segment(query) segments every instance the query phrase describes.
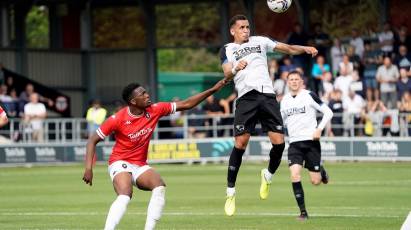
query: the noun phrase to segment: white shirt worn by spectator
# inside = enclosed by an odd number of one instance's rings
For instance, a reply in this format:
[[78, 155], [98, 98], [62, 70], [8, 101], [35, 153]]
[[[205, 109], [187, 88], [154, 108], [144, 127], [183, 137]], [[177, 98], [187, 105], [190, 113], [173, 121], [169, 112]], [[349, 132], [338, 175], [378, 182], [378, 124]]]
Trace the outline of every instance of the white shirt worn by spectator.
[[[378, 66], [377, 73], [376, 75], [378, 80], [379, 79], [393, 81], [397, 81], [399, 77], [399, 73], [398, 69], [396, 65], [391, 64], [387, 69], [385, 65]], [[396, 83], [392, 82], [387, 82], [389, 83], [381, 83], [380, 86], [380, 91], [383, 93], [393, 92], [396, 91]]]
[[[389, 32], [382, 31], [378, 36], [379, 42], [381, 43], [383, 42], [392, 40], [393, 42], [394, 36], [394, 35], [392, 31], [387, 31]], [[383, 45], [381, 48], [382, 51], [385, 52], [392, 52], [393, 50], [393, 46], [392, 44], [390, 45]]]
[[354, 38], [350, 40], [350, 45], [354, 46], [355, 48], [355, 54], [359, 56], [361, 58], [363, 57], [364, 49], [364, 42], [362, 38], [360, 37], [356, 37], [358, 38]]
[[230, 43], [226, 44], [221, 51], [220, 57], [223, 62], [231, 62], [235, 67], [240, 60], [244, 60], [248, 63], [246, 68], [237, 72], [234, 78], [235, 87], [238, 93], [238, 99], [249, 91], [256, 90], [262, 93], [268, 93], [275, 94], [272, 81], [269, 75], [267, 61], [267, 52], [271, 52], [277, 46], [277, 42], [266, 37], [258, 36], [250, 36], [249, 41], [242, 44]]
[[342, 76], [337, 77], [334, 83], [334, 88], [337, 89], [341, 90], [342, 94], [342, 98], [347, 97], [349, 92], [351, 83], [352, 83], [353, 79], [351, 75], [345, 75], [347, 76], [340, 75]]
[[364, 100], [360, 95], [356, 94], [355, 94], [353, 98], [352, 98], [348, 96], [343, 98], [343, 105], [344, 111], [348, 113], [349, 114], [360, 114], [362, 110], [366, 104]]
[[288, 92], [288, 88], [286, 83], [287, 82], [282, 79], [276, 79], [273, 84], [274, 92], [278, 95], [283, 95], [287, 93]]
[[342, 59], [344, 53], [341, 47], [332, 46], [330, 53], [331, 51], [332, 66], [332, 70], [334, 73], [338, 71], [339, 71], [339, 63], [343, 61], [343, 57]]
[[[297, 95], [293, 96], [289, 92], [285, 95], [281, 102], [280, 109], [285, 126], [287, 127], [290, 143], [296, 142], [298, 141], [313, 140], [313, 136], [314, 132], [317, 128], [324, 129], [327, 123], [332, 119], [333, 113], [327, 104], [323, 103], [314, 93], [308, 90], [302, 89]], [[317, 111], [323, 112], [323, 116], [321, 121], [317, 126], [317, 122], [316, 115]]]
[[[32, 102], [28, 103], [24, 106], [24, 114], [27, 115], [37, 115], [37, 116], [41, 115], [46, 114], [46, 108], [44, 104], [40, 103], [30, 103]], [[30, 119], [31, 128], [34, 130], [38, 130], [42, 129], [43, 119], [32, 119], [31, 121]]]

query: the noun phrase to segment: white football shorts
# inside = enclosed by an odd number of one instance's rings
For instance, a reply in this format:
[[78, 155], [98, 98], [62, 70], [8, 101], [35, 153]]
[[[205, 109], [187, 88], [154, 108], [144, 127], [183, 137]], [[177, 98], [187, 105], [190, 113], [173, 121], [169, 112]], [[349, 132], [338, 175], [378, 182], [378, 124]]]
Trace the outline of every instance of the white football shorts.
[[146, 171], [151, 168], [149, 165], [140, 166], [135, 164], [132, 164], [128, 162], [119, 160], [121, 161], [116, 161], [112, 163], [112, 164], [108, 166], [108, 172], [110, 176], [112, 181], [117, 174], [121, 172], [127, 172], [131, 173], [132, 177], [132, 183], [135, 187], [136, 185], [136, 181], [138, 177]]

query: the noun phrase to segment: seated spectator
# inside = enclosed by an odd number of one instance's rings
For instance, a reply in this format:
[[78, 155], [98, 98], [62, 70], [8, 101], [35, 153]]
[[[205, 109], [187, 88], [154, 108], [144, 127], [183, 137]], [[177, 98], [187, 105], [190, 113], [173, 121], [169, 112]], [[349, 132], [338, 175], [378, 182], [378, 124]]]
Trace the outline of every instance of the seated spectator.
[[340, 69], [340, 76], [337, 77], [334, 82], [334, 89], [339, 89], [342, 93], [342, 98], [347, 97], [349, 92], [350, 86], [353, 79], [352, 75], [348, 74], [347, 73], [344, 67]]
[[281, 77], [280, 78], [275, 80], [273, 83], [274, 92], [275, 92], [278, 101], [280, 101], [282, 97], [282, 96], [288, 92], [287, 81], [287, 77], [289, 73], [285, 71], [281, 73]]
[[369, 101], [375, 100], [379, 99], [379, 92], [376, 77], [377, 70], [379, 65], [381, 65], [383, 59], [381, 51], [378, 49], [373, 49], [370, 43], [365, 43], [365, 50], [363, 59], [364, 71], [363, 75], [364, 77], [364, 86], [366, 90], [366, 99]]
[[405, 45], [405, 46], [409, 52], [411, 49], [411, 35], [408, 35], [408, 29], [406, 25], [401, 25], [398, 32], [397, 36], [394, 37], [394, 53], [397, 54], [399, 53], [399, 48], [401, 45]]
[[405, 92], [411, 92], [411, 81], [408, 76], [407, 74], [407, 70], [403, 68], [401, 68], [400, 71], [400, 79], [396, 82], [397, 99], [399, 103]]
[[10, 93], [14, 88], [14, 91], [16, 87], [15, 86], [13, 77], [9, 76], [7, 76], [6, 79], [5, 84], [7, 85], [8, 89], [7, 94], [11, 95], [10, 94]]
[[381, 99], [386, 106], [390, 109], [396, 107], [397, 98], [396, 85], [397, 82], [399, 77], [399, 73], [398, 68], [394, 65], [392, 64], [391, 59], [389, 56], [385, 56], [383, 61], [383, 65], [382, 65], [377, 69], [377, 73], [376, 78], [380, 85]]
[[348, 56], [349, 60], [349, 62], [353, 63], [353, 70], [357, 70], [359, 72], [360, 76], [361, 77], [362, 77], [363, 67], [362, 65], [360, 56], [357, 55], [355, 51], [355, 47], [353, 46], [348, 46], [347, 49], [346, 55]]
[[403, 95], [399, 104], [399, 111], [402, 113], [407, 113], [405, 117], [405, 122], [407, 125], [408, 132], [408, 136], [411, 136], [411, 92], [405, 92]]
[[45, 107], [44, 104], [40, 103], [39, 100], [39, 95], [36, 93], [31, 93], [30, 96], [30, 102], [25, 105], [24, 108], [24, 121], [26, 125], [25, 128], [24, 132], [28, 133], [29, 135], [31, 132], [31, 136], [32, 140], [39, 142], [43, 142], [44, 139], [43, 134], [43, 122], [47, 115], [47, 112]]
[[4, 110], [8, 112], [9, 117], [15, 117], [16, 115], [16, 105], [14, 100], [11, 96], [7, 94], [8, 88], [7, 90], [7, 85], [3, 84], [0, 87], [0, 100], [4, 106]]
[[411, 56], [407, 49], [408, 48], [404, 45], [401, 45], [399, 48], [399, 52], [396, 56], [394, 60], [394, 64], [400, 69], [401, 68], [409, 69], [411, 66]]
[[323, 56], [319, 55], [316, 59], [316, 63], [313, 65], [311, 73], [312, 78], [311, 79], [312, 84], [311, 85], [311, 89], [318, 95], [322, 95], [323, 90], [322, 87], [322, 78], [324, 73], [326, 72], [330, 72], [331, 70], [329, 65], [325, 63], [325, 60]]
[[87, 111], [86, 115], [86, 119], [88, 123], [88, 132], [89, 136], [95, 132], [104, 121], [107, 115], [107, 111], [106, 109], [102, 107], [101, 102], [98, 100], [94, 100], [91, 105], [91, 106]]
[[19, 98], [19, 111], [24, 111], [24, 107], [30, 100], [30, 96], [33, 92], [34, 94], [34, 87], [31, 83], [27, 84], [24, 91], [20, 93]]
[[391, 56], [393, 51], [394, 35], [391, 29], [391, 26], [389, 22], [385, 22], [383, 27], [383, 31], [380, 32], [378, 36], [379, 42], [381, 49], [382, 52], [387, 56]]
[[277, 60], [275, 59], [271, 59], [269, 62], [269, 72], [271, 80], [273, 81], [279, 78], [280, 76], [280, 67]]
[[[212, 116], [218, 116], [217, 121], [217, 128], [221, 123], [221, 116], [224, 115], [228, 115], [230, 110], [229, 111], [229, 106], [227, 102], [224, 100], [215, 98], [213, 94], [207, 98], [203, 107], [207, 115]], [[219, 129], [218, 132], [218, 136], [222, 136], [223, 132], [224, 134], [224, 129]], [[209, 119], [208, 124], [211, 126], [215, 125], [213, 123], [214, 119]], [[213, 135], [212, 131], [208, 133], [209, 138], [210, 137], [214, 136]]]
[[353, 29], [352, 32], [352, 36], [350, 41], [350, 45], [354, 47], [355, 49], [355, 54], [359, 56], [361, 58], [363, 57], [364, 49], [364, 43], [363, 39], [359, 36], [359, 33], [357, 29]]
[[342, 98], [342, 93], [340, 90], [336, 89], [337, 90], [333, 90], [330, 94], [330, 100], [328, 104], [328, 105], [332, 111], [333, 111], [334, 115], [331, 120], [331, 130], [329, 130], [330, 137], [331, 136], [342, 136], [343, 134], [343, 111], [344, 113]]
[[[348, 55], [344, 54], [342, 60], [343, 61], [339, 63], [339, 69], [340, 75], [351, 75], [354, 70], [354, 64], [350, 61], [350, 57]], [[341, 71], [344, 71], [342, 74]]]
[[364, 134], [367, 136], [374, 136], [377, 134], [375, 128], [376, 127], [380, 126], [382, 124], [384, 115], [387, 111], [387, 110], [382, 101], [378, 100], [374, 100], [376, 101], [367, 101], [367, 102], [366, 106], [362, 112], [362, 118], [364, 121]]
[[196, 117], [192, 117], [192, 116], [201, 115], [199, 116], [204, 115], [206, 114], [202, 107], [203, 106], [196, 106], [187, 112], [188, 120], [188, 137], [191, 138], [205, 138], [207, 132], [204, 130], [200, 130], [198, 129], [205, 126], [205, 120], [202, 116], [201, 118]]
[[289, 72], [293, 71], [298, 67], [294, 65], [291, 60], [289, 56], [284, 56], [283, 61], [283, 65], [280, 66], [280, 75], [283, 72]]
[[321, 97], [324, 102], [328, 102], [330, 98], [330, 94], [333, 92], [334, 88], [333, 84], [332, 83], [332, 73], [330, 72], [325, 72], [323, 76], [322, 86], [323, 92], [323, 93]]
[[343, 60], [343, 56], [345, 52], [345, 51], [341, 45], [341, 43], [339, 39], [337, 38], [334, 39], [334, 44], [331, 48], [330, 54], [331, 52], [332, 67], [332, 71], [334, 76], [337, 76], [337, 74], [339, 70], [339, 65]]
[[350, 90], [348, 96], [344, 98], [343, 97], [344, 118], [344, 124], [347, 125], [347, 128], [353, 128], [349, 125], [354, 124], [354, 131], [356, 136], [358, 136], [362, 134], [361, 126], [360, 128], [359, 125], [361, 125], [361, 113], [363, 110], [365, 106], [365, 102], [363, 98], [358, 94], [357, 95], [354, 91]]

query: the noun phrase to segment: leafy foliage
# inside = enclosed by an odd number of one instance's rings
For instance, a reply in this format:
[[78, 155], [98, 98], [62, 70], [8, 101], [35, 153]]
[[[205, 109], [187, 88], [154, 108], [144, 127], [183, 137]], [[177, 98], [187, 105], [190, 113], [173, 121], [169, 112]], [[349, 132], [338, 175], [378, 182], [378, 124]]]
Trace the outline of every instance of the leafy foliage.
[[43, 6], [34, 6], [28, 13], [26, 20], [26, 30], [27, 42], [27, 46], [31, 48], [47, 48], [49, 45], [49, 31], [48, 12], [47, 8]]
[[171, 71], [194, 72], [217, 72], [221, 71], [220, 65], [217, 53], [207, 49], [203, 48], [197, 49], [158, 49], [158, 67], [159, 71]]

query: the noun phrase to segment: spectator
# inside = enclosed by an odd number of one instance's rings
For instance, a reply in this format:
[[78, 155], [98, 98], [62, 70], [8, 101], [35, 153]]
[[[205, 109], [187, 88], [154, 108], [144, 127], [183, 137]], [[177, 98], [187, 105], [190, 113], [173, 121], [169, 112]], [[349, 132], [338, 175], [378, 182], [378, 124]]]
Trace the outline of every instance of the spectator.
[[0, 87], [0, 100], [2, 103], [4, 107], [4, 110], [7, 111], [9, 117], [13, 117], [16, 116], [16, 109], [15, 104], [13, 98], [9, 95], [7, 93], [8, 89], [7, 85], [3, 84]]
[[104, 121], [107, 115], [107, 111], [106, 109], [102, 107], [101, 102], [98, 100], [94, 100], [91, 105], [91, 106], [87, 111], [86, 115], [86, 119], [88, 123], [88, 132], [89, 136], [95, 132]]
[[358, 126], [361, 124], [361, 113], [363, 110], [365, 106], [365, 102], [363, 98], [358, 94], [356, 94], [353, 90], [349, 90], [349, 93], [347, 97], [343, 98], [344, 118], [344, 124], [348, 127], [346, 128], [351, 128], [350, 124], [354, 124], [354, 134], [357, 136], [361, 135], [362, 133], [361, 127]]
[[[304, 32], [302, 27], [300, 23], [295, 23], [293, 29], [293, 30], [290, 34], [287, 40], [287, 43], [293, 45], [303, 45], [303, 46], [307, 45], [309, 39], [308, 35]], [[297, 67], [306, 68], [307, 57], [303, 55], [296, 55], [292, 57], [293, 64], [294, 63]]]
[[327, 64], [325, 62], [324, 56], [318, 55], [316, 59], [316, 63], [313, 65], [311, 73], [312, 78], [311, 80], [312, 84], [311, 85], [311, 89], [318, 95], [322, 95], [323, 90], [322, 87], [322, 82], [323, 74], [331, 71], [330, 66]]
[[364, 43], [363, 39], [359, 36], [359, 33], [357, 29], [353, 29], [352, 32], [352, 37], [350, 41], [350, 45], [354, 47], [355, 51], [355, 54], [359, 56], [361, 58], [363, 57], [364, 47]]
[[399, 75], [398, 68], [394, 65], [392, 64], [391, 59], [389, 56], [385, 56], [383, 60], [383, 65], [382, 65], [378, 68], [376, 78], [380, 85], [381, 99], [386, 106], [390, 109], [395, 107], [396, 105], [397, 98], [396, 85], [397, 80], [398, 82]]
[[407, 125], [408, 132], [408, 136], [411, 136], [411, 92], [405, 92], [403, 95], [399, 104], [399, 111], [402, 113], [407, 113], [405, 117], [405, 121]]
[[384, 54], [385, 55], [391, 56], [393, 51], [394, 35], [391, 29], [391, 26], [389, 22], [385, 22], [383, 27], [383, 31], [379, 33], [378, 37], [381, 49], [381, 50]]
[[6, 79], [5, 84], [7, 85], [8, 89], [7, 94], [10, 95], [10, 93], [14, 88], [15, 90], [15, 86], [13, 77], [9, 76], [7, 76]]
[[331, 130], [329, 130], [330, 136], [342, 136], [343, 134], [343, 114], [344, 108], [343, 110], [342, 94], [341, 90], [337, 89], [330, 93], [330, 100], [328, 105], [332, 111], [333, 111], [334, 115], [331, 120]]
[[274, 91], [277, 97], [277, 100], [280, 101], [283, 95], [288, 92], [287, 81], [287, 77], [289, 73], [290, 72], [283, 72], [281, 73], [281, 77], [273, 82], [273, 85]]
[[379, 98], [379, 92], [376, 77], [377, 69], [380, 64], [382, 64], [382, 52], [378, 49], [372, 49], [372, 47], [370, 43], [365, 43], [365, 50], [363, 59], [364, 71], [364, 86], [366, 90], [366, 99], [369, 101], [378, 100]]
[[274, 58], [269, 61], [269, 71], [270, 77], [272, 80], [273, 81], [279, 78], [280, 76], [280, 67], [276, 58], [275, 60]]
[[321, 99], [325, 102], [327, 102], [330, 100], [330, 96], [333, 91], [334, 91], [334, 87], [332, 83], [332, 73], [330, 72], [325, 72], [323, 76], [322, 86], [323, 92]]
[[404, 45], [400, 45], [399, 48], [399, 52], [395, 57], [394, 62], [396, 66], [400, 69], [401, 68], [409, 69], [411, 66], [411, 56], [407, 49], [408, 48]]
[[282, 72], [289, 72], [293, 71], [297, 68], [292, 62], [291, 58], [287, 55], [283, 57], [283, 65], [280, 66], [280, 76]]
[[334, 44], [331, 48], [331, 55], [332, 67], [333, 75], [336, 76], [337, 76], [337, 72], [339, 71], [339, 65], [342, 61], [344, 59], [342, 59], [345, 52], [341, 44], [340, 40], [337, 38], [334, 39]]
[[375, 101], [367, 101], [366, 106], [362, 112], [362, 118], [364, 121], [364, 134], [367, 136], [374, 136], [376, 135], [375, 131], [375, 127], [379, 126], [382, 124], [384, 115], [387, 111], [387, 110], [382, 101], [378, 100], [373, 100]]
[[34, 87], [31, 83], [27, 84], [24, 91], [20, 93], [19, 98], [19, 111], [24, 111], [24, 107], [30, 100], [30, 96], [33, 92], [34, 94]]
[[205, 115], [205, 111], [203, 110], [201, 106], [196, 106], [187, 112], [188, 118], [188, 137], [191, 138], [205, 138], [206, 136], [206, 131], [204, 130], [200, 130], [198, 129], [205, 126], [205, 121], [204, 117], [199, 118], [194, 116], [200, 116]]
[[353, 70], [357, 70], [362, 78], [363, 69], [361, 63], [361, 59], [355, 52], [355, 47], [353, 46], [348, 46], [347, 51], [347, 53], [346, 53], [349, 58], [349, 60], [352, 64], [353, 62]]
[[407, 70], [403, 68], [401, 68], [399, 74], [400, 72], [400, 78], [397, 82], [396, 84], [397, 94], [397, 99], [399, 103], [405, 92], [411, 92], [411, 80], [409, 80], [409, 78], [407, 74]]
[[[212, 116], [217, 116], [228, 115], [230, 110], [229, 111], [229, 106], [227, 102], [225, 100], [216, 98], [212, 95], [210, 95], [206, 100], [206, 102], [204, 106], [204, 109], [207, 115]], [[214, 119], [216, 119], [217, 119], [217, 126], [221, 124], [221, 119], [219, 118], [209, 119], [208, 123], [211, 126], [215, 125], [213, 124]], [[218, 136], [222, 136], [225, 130], [221, 129], [219, 130], [218, 131]], [[213, 136], [212, 131], [209, 131], [208, 134], [209, 138]]]
[[31, 93], [30, 96], [30, 102], [25, 105], [24, 108], [24, 121], [26, 125], [25, 128], [24, 132], [28, 133], [29, 135], [31, 132], [31, 136], [32, 140], [39, 142], [43, 142], [44, 139], [43, 134], [43, 122], [47, 115], [46, 109], [44, 105], [45, 104], [40, 103], [39, 100], [39, 95], [36, 93]]
[[[339, 69], [340, 75], [351, 75], [353, 73], [354, 69], [354, 64], [350, 61], [350, 57], [346, 54], [344, 54], [342, 60], [343, 61], [339, 63]], [[343, 72], [344, 74], [340, 73]]]
[[344, 98], [348, 96], [349, 91], [351, 83], [353, 80], [353, 79], [352, 75], [347, 74], [346, 69], [347, 68], [341, 68], [340, 74], [341, 75], [337, 77], [334, 82], [334, 88], [340, 90], [342, 94], [342, 98]]
[[404, 44], [409, 52], [411, 49], [411, 36], [406, 32], [408, 32], [408, 28], [404, 25], [401, 25], [397, 35], [394, 39], [394, 50], [395, 54], [398, 54], [399, 52], [399, 47]]
[[318, 54], [324, 56], [322, 57], [326, 57], [327, 53], [328, 53], [328, 49], [331, 45], [331, 43], [329, 35], [327, 33], [323, 32], [322, 27], [320, 23], [316, 23], [314, 26], [314, 34], [313, 34], [311, 39], [313, 44], [318, 50]]

